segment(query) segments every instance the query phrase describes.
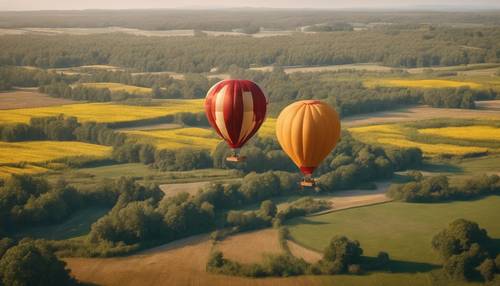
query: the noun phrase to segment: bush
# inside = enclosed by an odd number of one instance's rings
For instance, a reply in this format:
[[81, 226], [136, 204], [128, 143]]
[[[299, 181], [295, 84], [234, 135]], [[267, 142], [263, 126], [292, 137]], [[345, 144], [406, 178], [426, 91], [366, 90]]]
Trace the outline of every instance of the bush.
[[487, 259], [492, 256], [492, 242], [485, 230], [480, 228], [477, 223], [462, 219], [458, 219], [450, 224], [447, 228], [435, 235], [432, 241], [433, 248], [438, 251], [444, 259], [443, 271], [450, 279], [461, 280], [471, 280], [478, 275], [476, 267], [487, 282], [491, 279], [494, 272], [495, 265], [492, 259]]
[[491, 259], [486, 259], [480, 264], [479, 268], [478, 268], [481, 275], [485, 281], [491, 281], [494, 279], [495, 267], [495, 262]]
[[353, 241], [344, 236], [336, 236], [332, 238], [329, 244], [324, 251], [323, 260], [328, 262], [332, 262], [331, 267], [331, 271], [335, 271], [332, 273], [344, 273], [347, 269], [349, 265], [354, 264], [358, 264], [361, 262], [360, 259], [363, 252], [358, 241]]
[[348, 266], [348, 273], [351, 274], [355, 275], [359, 275], [363, 273], [363, 271], [360, 265], [358, 264], [353, 264]]
[[463, 281], [471, 279], [474, 275], [473, 268], [470, 258], [465, 252], [461, 254], [452, 256], [447, 260], [443, 266], [443, 269], [445, 273], [450, 279]]
[[65, 262], [60, 260], [45, 246], [31, 241], [27, 241], [19, 244], [9, 249], [4, 255], [0, 261], [0, 277], [4, 285], [44, 285], [48, 286], [53, 285], [77, 285], [76, 281], [69, 275], [69, 269], [67, 271]]

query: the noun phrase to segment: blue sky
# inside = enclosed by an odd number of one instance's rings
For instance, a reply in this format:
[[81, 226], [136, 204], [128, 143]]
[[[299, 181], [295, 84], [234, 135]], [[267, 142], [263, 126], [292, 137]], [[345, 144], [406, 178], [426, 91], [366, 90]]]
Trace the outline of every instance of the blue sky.
[[493, 7], [500, 8], [500, 0], [479, 0], [475, 1], [451, 0], [365, 0], [258, 0], [83, 0], [0, 0], [0, 10], [20, 10], [83, 9], [136, 9], [159, 8], [207, 8], [242, 7], [261, 7], [284, 8], [326, 8], [337, 9], [354, 8], [358, 9], [367, 8], [399, 9], [434, 6], [456, 8], [454, 9], [467, 8], [489, 8]]

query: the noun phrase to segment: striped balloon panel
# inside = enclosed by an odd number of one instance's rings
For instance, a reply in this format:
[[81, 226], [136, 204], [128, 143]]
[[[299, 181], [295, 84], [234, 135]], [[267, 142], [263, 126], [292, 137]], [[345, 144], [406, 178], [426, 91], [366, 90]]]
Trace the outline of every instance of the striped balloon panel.
[[276, 125], [276, 132], [277, 138], [281, 146], [284, 151], [300, 169], [304, 174], [309, 175], [320, 165], [323, 160], [332, 150], [336, 145], [340, 137], [340, 122], [339, 117], [335, 110], [325, 103], [317, 100], [305, 100], [290, 104], [282, 111], [278, 117]]
[[211, 125], [216, 131], [228, 144], [232, 148], [239, 148], [245, 144], [257, 131], [260, 127], [265, 119], [267, 107], [267, 99], [260, 87], [252, 81], [244, 80], [225, 80], [216, 84], [208, 91], [205, 102], [205, 108], [207, 119]]

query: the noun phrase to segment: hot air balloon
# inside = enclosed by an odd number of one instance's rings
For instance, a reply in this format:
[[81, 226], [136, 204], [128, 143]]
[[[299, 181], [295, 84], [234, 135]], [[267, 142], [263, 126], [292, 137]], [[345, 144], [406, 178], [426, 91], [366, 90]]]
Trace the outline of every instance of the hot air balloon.
[[306, 100], [293, 103], [282, 110], [277, 120], [276, 129], [276, 134], [279, 142], [282, 148], [285, 152], [299, 168], [305, 176], [301, 184], [303, 186], [314, 186], [314, 181], [311, 176], [313, 172], [336, 145], [340, 137], [340, 121], [337, 112], [327, 104], [318, 100]]
[[267, 99], [261, 88], [254, 82], [247, 80], [238, 80], [232, 79], [221, 81], [211, 87], [207, 94], [205, 101], [205, 110], [207, 118], [210, 124], [220, 137], [224, 139], [233, 150], [233, 156], [228, 157], [227, 160], [237, 162], [245, 159], [238, 155], [238, 151], [257, 131], [265, 120], [267, 105]]

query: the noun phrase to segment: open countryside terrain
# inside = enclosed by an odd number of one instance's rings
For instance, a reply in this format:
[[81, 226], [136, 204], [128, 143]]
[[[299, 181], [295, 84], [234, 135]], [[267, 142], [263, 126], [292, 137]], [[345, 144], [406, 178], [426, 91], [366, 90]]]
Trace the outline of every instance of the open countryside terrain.
[[[449, 175], [450, 186], [484, 175], [500, 175], [500, 63], [497, 17], [485, 24], [470, 13], [471, 23], [445, 22], [431, 14], [417, 21], [393, 11], [373, 16], [368, 12], [356, 12], [352, 20], [334, 12], [323, 20], [347, 25], [346, 31], [306, 32], [317, 19], [302, 19], [300, 13], [314, 15], [315, 11], [298, 11], [285, 19], [299, 23], [293, 27], [278, 23], [274, 18], [262, 25], [251, 8], [234, 19], [225, 16], [236, 12], [229, 9], [211, 19], [212, 28], [204, 27], [202, 12], [193, 24], [184, 25], [182, 17], [164, 17], [158, 22], [148, 16], [156, 13], [145, 9], [144, 27], [135, 27], [134, 20], [117, 23], [112, 11], [103, 10], [105, 21], [81, 26], [86, 17], [71, 17], [81, 12], [63, 11], [59, 17], [47, 17], [48, 25], [24, 27], [31, 17], [11, 26], [8, 20], [0, 22], [0, 71], [13, 78], [0, 82], [0, 127], [29, 122], [31, 118], [56, 115], [75, 116], [79, 122], [99, 122], [98, 128], [71, 133], [79, 140], [115, 146], [94, 145], [77, 141], [34, 141], [28, 136], [16, 136], [17, 142], [0, 141], [0, 190], [12, 191], [1, 186], [13, 174], [31, 174], [59, 188], [65, 184], [76, 189], [75, 206], [55, 187], [38, 199], [34, 195], [8, 212], [11, 230], [0, 221], [0, 260], [4, 235], [20, 240], [25, 237], [47, 240], [52, 252], [66, 262], [71, 275], [86, 285], [223, 285], [456, 286], [481, 284], [439, 280], [443, 262], [431, 248], [431, 237], [457, 218], [471, 219], [486, 229], [500, 251], [500, 196], [478, 197], [472, 200], [414, 204], [395, 201], [386, 194], [392, 183], [408, 182], [417, 170], [425, 176]], [[316, 172], [318, 191], [298, 190], [295, 177], [275, 170], [299, 171], [287, 165], [275, 139], [277, 109], [301, 99], [321, 99], [335, 106], [343, 114], [358, 114], [342, 118], [342, 128], [354, 137], [345, 141], [337, 157], [348, 163], [329, 161]], [[246, 162], [236, 169], [221, 167], [224, 157], [214, 150], [222, 141], [199, 115], [204, 112], [204, 94], [216, 80], [234, 77], [254, 79], [269, 95], [268, 116], [256, 135], [267, 139], [247, 142], [251, 148]], [[332, 237], [342, 235], [359, 240], [366, 256], [374, 258], [380, 250], [390, 253], [390, 266], [358, 275], [304, 275], [292, 277], [254, 278], [215, 274], [207, 271], [207, 261], [212, 251], [221, 250], [226, 258], [242, 263], [262, 263], [266, 254], [286, 254], [279, 228], [268, 227], [277, 224], [291, 231], [285, 240], [291, 254], [312, 263], [322, 258], [322, 252]], [[306, 196], [329, 207], [290, 219], [265, 221], [260, 201], [270, 199], [281, 212]], [[445, 102], [447, 95], [467, 88], [477, 98], [496, 100], [476, 101], [476, 109], [433, 108], [423, 95], [438, 93]], [[424, 153], [422, 165], [403, 163], [406, 153], [389, 149], [416, 147]], [[197, 234], [200, 220], [204, 225], [215, 225], [216, 233]], [[65, 217], [44, 218], [58, 207], [67, 208]], [[230, 223], [226, 216], [231, 211], [241, 211], [240, 222]], [[93, 96], [110, 93], [92, 89], [108, 89], [114, 94], [103, 103]], [[37, 138], [51, 138], [55, 126], [45, 127]], [[221, 183], [206, 194], [197, 196], [210, 183]], [[14, 131], [8, 126], [0, 132], [6, 141]], [[71, 101], [39, 93], [34, 85], [54, 96], [73, 97]], [[88, 88], [72, 94], [69, 89], [80, 85]], [[56, 24], [69, 15], [73, 24]], [[243, 215], [257, 215], [257, 224]], [[136, 96], [117, 96], [122, 91]], [[385, 149], [370, 148], [359, 142]], [[402, 171], [393, 172], [400, 163]], [[261, 175], [263, 180], [251, 179]]]
[[[500, 128], [493, 122], [491, 126], [485, 126], [478, 123], [476, 125], [438, 128], [422, 128], [399, 124], [392, 124], [372, 125], [361, 127], [353, 127], [348, 129], [355, 137], [366, 143], [378, 145], [391, 145], [397, 147], [416, 147], [421, 149], [427, 156], [434, 156], [446, 154], [451, 155], [468, 155], [486, 153], [496, 153], [500, 152], [500, 139], [498, 135]], [[466, 132], [468, 136], [459, 136], [459, 132]], [[450, 128], [457, 133], [450, 136]]]
[[0, 110], [15, 109], [51, 106], [58, 106], [68, 104], [72, 104], [77, 103], [74, 101], [60, 98], [56, 98], [50, 97], [44, 94], [39, 93], [35, 90], [29, 89], [22, 89], [20, 90], [16, 90], [5, 92], [0, 92]]
[[[293, 278], [280, 278], [250, 279], [209, 274], [204, 271], [205, 263], [212, 248], [212, 242], [205, 236], [192, 237], [135, 255], [123, 258], [67, 258], [68, 265], [76, 276], [83, 281], [107, 285], [136, 285], [140, 280], [141, 285], [155, 285], [159, 283], [190, 285], [329, 285], [402, 285], [433, 285], [432, 275], [428, 272], [437, 268], [440, 262], [436, 253], [432, 252], [430, 242], [432, 236], [457, 217], [474, 220], [487, 229], [490, 235], [495, 238], [500, 238], [500, 218], [496, 208], [500, 201], [499, 197], [490, 197], [476, 201], [435, 204], [420, 204], [392, 203], [340, 211], [323, 215], [292, 220], [287, 225], [290, 229], [293, 240], [299, 243], [299, 246], [292, 246], [293, 252], [305, 255], [310, 259], [318, 259], [314, 251], [321, 251], [332, 236], [340, 233], [359, 240], [367, 256], [374, 256], [380, 250], [388, 251], [394, 261], [391, 266], [392, 272], [357, 276], [338, 275], [334, 276], [304, 276]], [[252, 262], [262, 250], [254, 251], [236, 247], [232, 256]], [[264, 250], [270, 245], [277, 244], [271, 230], [262, 230], [265, 234], [257, 239], [266, 239]], [[247, 240], [259, 232], [242, 233], [229, 239], [229, 242]], [[305, 245], [313, 250], [296, 249], [301, 245]], [[236, 246], [224, 246], [230, 251]]]
[[74, 116], [78, 118], [80, 122], [91, 121], [106, 123], [117, 122], [127, 122], [162, 117], [182, 112], [199, 112], [203, 111], [203, 100], [193, 99], [195, 100], [164, 100], [160, 105], [154, 106], [143, 106], [121, 105], [110, 103], [87, 103], [35, 108], [31, 108], [4, 110], [0, 110], [0, 124], [19, 123], [27, 123], [33, 117], [53, 116], [61, 114], [68, 116]]
[[212, 150], [216, 147], [220, 140], [213, 130], [209, 129], [194, 127], [187, 127], [183, 128], [158, 130], [137, 130], [125, 131], [125, 133], [130, 135], [133, 138], [137, 138], [140, 142], [151, 143], [160, 149], [177, 149], [191, 147], [191, 148]]
[[102, 89], [108, 89], [112, 92], [125, 92], [137, 95], [142, 95], [144, 96], [151, 95], [152, 89], [150, 88], [141, 87], [129, 85], [118, 83], [83, 83], [82, 86], [91, 88]]

